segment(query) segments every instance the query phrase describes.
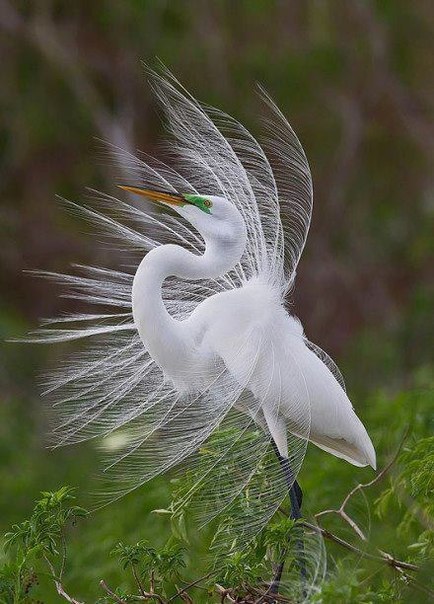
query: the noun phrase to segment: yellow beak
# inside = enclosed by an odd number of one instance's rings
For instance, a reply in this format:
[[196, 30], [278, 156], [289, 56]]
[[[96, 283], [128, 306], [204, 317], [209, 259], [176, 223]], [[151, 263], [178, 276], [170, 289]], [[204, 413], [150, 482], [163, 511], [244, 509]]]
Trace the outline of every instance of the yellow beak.
[[153, 190], [132, 186], [118, 185], [120, 189], [135, 194], [146, 197], [151, 201], [164, 203], [169, 205], [180, 206], [185, 205], [187, 202], [184, 197], [178, 194], [167, 193], [159, 191]]

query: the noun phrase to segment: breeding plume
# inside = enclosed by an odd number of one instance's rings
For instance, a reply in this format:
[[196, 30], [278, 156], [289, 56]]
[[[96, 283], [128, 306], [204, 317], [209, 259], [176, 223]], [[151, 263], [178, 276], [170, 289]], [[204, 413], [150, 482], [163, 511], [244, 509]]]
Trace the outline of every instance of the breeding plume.
[[[375, 450], [345, 391], [342, 375], [328, 355], [306, 338], [301, 323], [286, 308], [308, 232], [312, 210], [312, 186], [310, 170], [302, 146], [288, 122], [265, 93], [261, 93], [267, 117], [261, 146], [240, 123], [218, 110], [197, 103], [170, 74], [153, 74], [150, 81], [166, 115], [171, 139], [167, 164], [144, 156], [135, 157], [113, 147], [109, 150], [123, 170], [116, 197], [93, 192], [92, 206], [70, 206], [91, 222], [100, 241], [104, 236], [119, 259], [119, 269], [77, 266], [72, 275], [43, 274], [68, 286], [67, 295], [85, 301], [90, 311], [51, 321], [39, 331], [39, 340], [47, 342], [83, 339], [83, 346], [49, 378], [48, 391], [54, 394], [58, 420], [53, 432], [59, 445], [98, 437], [111, 458], [106, 468], [112, 498], [123, 494], [184, 461], [200, 467], [200, 449], [216, 429], [229, 437], [202, 471], [197, 490], [202, 489], [202, 507], [209, 519], [231, 504], [248, 484], [257, 508], [248, 521], [253, 535], [275, 511], [290, 486], [294, 511], [301, 499], [299, 489], [293, 486], [308, 442], [357, 466], [375, 465]], [[261, 486], [254, 480], [260, 466], [269, 465], [270, 479], [266, 496], [259, 497]], [[212, 469], [231, 460], [234, 469], [216, 479]], [[273, 446], [280, 463], [269, 460]]]

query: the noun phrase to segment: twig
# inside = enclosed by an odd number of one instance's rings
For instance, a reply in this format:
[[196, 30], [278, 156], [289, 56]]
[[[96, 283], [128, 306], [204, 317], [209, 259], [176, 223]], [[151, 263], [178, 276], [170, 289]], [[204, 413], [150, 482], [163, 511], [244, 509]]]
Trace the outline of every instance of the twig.
[[[192, 599], [188, 593], [184, 591], [179, 589], [179, 586], [175, 584], [175, 586], [178, 591], [173, 597], [180, 597], [181, 599], [189, 604], [193, 604], [193, 600]], [[167, 601], [169, 602], [172, 598], [171, 598]]]
[[199, 583], [209, 578], [213, 573], [211, 572], [188, 584], [182, 589], [169, 598], [167, 602], [170, 602], [179, 597], [193, 587], [197, 586]]
[[418, 581], [412, 576], [409, 575], [400, 569], [398, 569], [407, 584], [411, 585], [415, 589], [424, 594], [430, 596], [431, 600], [429, 601], [434, 601], [434, 591], [424, 585]]
[[227, 600], [231, 603], [235, 603], [236, 604], [236, 600], [231, 596], [231, 590], [225, 588], [218, 584], [215, 585], [217, 593], [221, 596], [221, 603], [224, 603], [226, 599]]
[[[147, 601], [152, 599], [156, 599], [161, 604], [167, 604], [167, 602], [159, 595], [155, 593], [149, 593], [144, 590], [143, 595], [132, 596], [132, 599], [139, 601]], [[104, 580], [100, 580], [100, 586], [119, 604], [128, 604], [123, 600], [114, 592], [107, 585]]]
[[108, 587], [104, 580], [100, 580], [100, 585], [104, 591], [110, 595], [118, 604], [125, 604], [127, 603], [123, 600]]
[[419, 567], [413, 564], [395, 559], [394, 557], [387, 553], [379, 550], [381, 555], [376, 555], [362, 550], [320, 526], [312, 524], [303, 520], [301, 524], [310, 529], [320, 534], [325, 538], [338, 544], [348, 550], [358, 554], [366, 558], [383, 562], [396, 569], [402, 569], [414, 571], [419, 570]]
[[153, 569], [150, 574], [150, 593], [153, 594], [154, 594], [155, 590], [155, 575]]
[[[378, 549], [379, 555], [373, 554], [362, 550], [320, 526], [306, 522], [302, 522], [306, 527], [322, 534], [323, 537], [334, 542], [347, 549], [365, 558], [385, 563], [405, 577], [408, 582], [415, 583], [415, 579], [403, 571], [416, 571], [419, 569], [417, 565], [403, 561], [398, 560], [388, 553]], [[331, 509], [322, 511], [315, 515], [315, 519], [327, 514], [333, 513], [338, 515], [349, 524], [360, 538], [366, 542], [367, 540], [364, 534], [353, 519], [346, 513], [345, 508], [352, 497], [357, 493], [378, 483], [387, 473], [396, 461], [409, 432], [409, 427], [407, 427], [397, 449], [391, 459], [375, 478], [366, 483], [360, 483], [349, 492], [338, 509]]]
[[62, 556], [62, 558], [61, 567], [59, 573], [59, 579], [62, 580], [64, 571], [65, 570], [67, 551], [67, 549], [65, 536], [63, 530], [61, 532]]
[[57, 593], [60, 596], [66, 600], [71, 604], [83, 604], [83, 603], [75, 599], [66, 592], [62, 584], [57, 575], [54, 567], [48, 557], [44, 555], [44, 559], [48, 566], [50, 570], [51, 575], [54, 581]]
[[145, 596], [146, 593], [139, 577], [137, 573], [137, 571], [134, 564], [131, 565], [132, 571], [132, 573], [138, 587], [139, 591], [142, 596]]
[[259, 600], [255, 600], [255, 604], [260, 604], [263, 602], [270, 602], [268, 603], [281, 602], [282, 604], [289, 603], [293, 603], [293, 600], [286, 597], [281, 594], [275, 593], [268, 593], [268, 590], [265, 592], [256, 588], [249, 588], [249, 592], [255, 596], [260, 596]]
[[409, 427], [407, 427], [397, 449], [391, 459], [377, 475], [374, 479], [366, 483], [360, 483], [349, 492], [344, 499], [341, 505], [338, 509], [327, 509], [315, 514], [315, 518], [317, 519], [322, 516], [330, 514], [335, 514], [341, 517], [354, 531], [360, 538], [362, 540], [366, 542], [367, 540], [366, 536], [354, 520], [347, 513], [345, 509], [346, 506], [352, 497], [358, 492], [375, 485], [384, 477], [396, 461], [409, 432]]

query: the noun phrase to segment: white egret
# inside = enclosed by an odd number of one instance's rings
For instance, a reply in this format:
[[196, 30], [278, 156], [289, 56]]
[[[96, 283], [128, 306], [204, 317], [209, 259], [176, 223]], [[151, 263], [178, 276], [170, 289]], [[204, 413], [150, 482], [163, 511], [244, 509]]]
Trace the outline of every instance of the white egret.
[[[347, 396], [341, 374], [328, 355], [307, 340], [300, 321], [285, 309], [285, 301], [294, 284], [296, 268], [308, 234], [312, 208], [312, 181], [304, 151], [290, 125], [264, 92], [263, 97], [272, 117], [266, 125], [267, 137], [262, 148], [244, 127], [228, 115], [197, 103], [171, 76], [152, 75], [153, 86], [166, 112], [173, 139], [171, 149], [177, 155], [178, 169], [148, 158], [138, 159], [116, 148], [111, 152], [131, 168], [131, 178], [120, 187], [140, 203], [132, 205], [110, 196], [98, 194], [99, 209], [70, 205], [130, 252], [129, 268], [118, 270], [79, 266], [80, 275], [44, 274], [69, 286], [69, 295], [112, 310], [64, 317], [43, 328], [38, 337], [45, 342], [85, 338], [88, 345], [52, 376], [48, 389], [55, 394], [61, 420], [54, 432], [61, 444], [118, 432], [124, 448], [116, 452], [108, 470], [119, 470], [112, 494], [124, 493], [191, 456], [216, 428], [226, 423], [238, 429], [229, 448], [237, 460], [237, 475], [207, 486], [218, 491], [213, 502], [221, 510], [248, 484], [272, 443], [283, 466], [295, 517], [299, 516], [300, 490], [294, 482], [308, 441], [357, 466], [375, 465], [375, 452], [370, 439]], [[252, 425], [261, 427], [254, 444], [238, 451], [236, 445]], [[280, 503], [281, 482], [256, 527], [260, 527]], [[170, 213], [153, 212], [146, 200], [158, 203]], [[226, 446], [216, 463], [230, 455]], [[141, 260], [133, 255], [147, 253]]]

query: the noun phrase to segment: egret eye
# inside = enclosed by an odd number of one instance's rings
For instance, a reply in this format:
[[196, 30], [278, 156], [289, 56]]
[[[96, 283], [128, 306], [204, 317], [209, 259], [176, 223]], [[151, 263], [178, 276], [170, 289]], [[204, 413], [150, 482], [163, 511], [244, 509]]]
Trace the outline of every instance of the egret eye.
[[212, 202], [210, 200], [206, 200], [203, 202], [205, 207], [210, 208], [212, 206]]

